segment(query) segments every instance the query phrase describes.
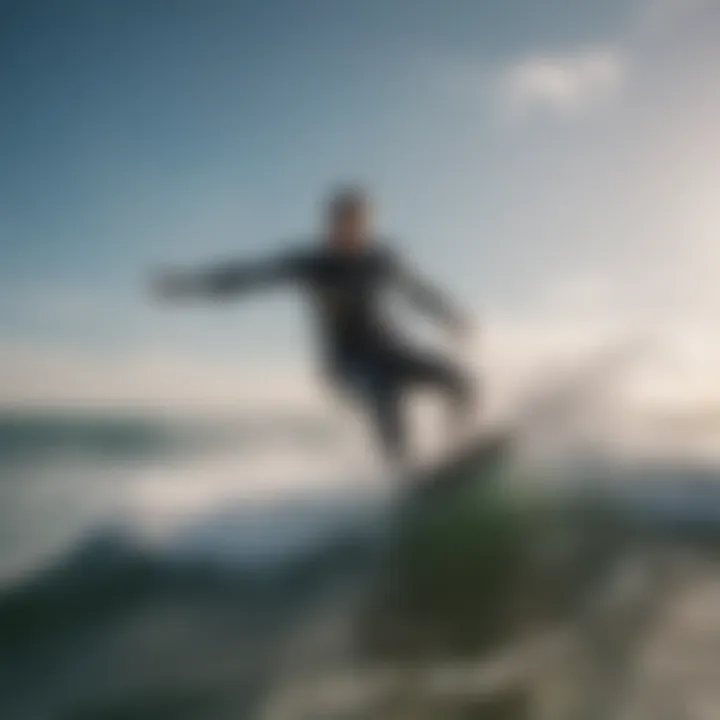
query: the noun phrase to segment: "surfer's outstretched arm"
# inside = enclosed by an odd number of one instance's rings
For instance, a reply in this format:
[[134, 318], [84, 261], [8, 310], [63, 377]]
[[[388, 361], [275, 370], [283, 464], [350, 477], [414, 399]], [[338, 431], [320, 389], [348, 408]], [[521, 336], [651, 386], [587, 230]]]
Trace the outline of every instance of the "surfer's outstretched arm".
[[453, 330], [466, 330], [467, 321], [465, 316], [446, 294], [442, 292], [415, 271], [396, 261], [393, 261], [394, 278], [398, 287], [409, 300], [420, 310]]
[[197, 271], [170, 271], [157, 274], [153, 281], [153, 289], [156, 295], [164, 299], [177, 299], [195, 297], [224, 298], [302, 278], [305, 265], [297, 254], [285, 254], [273, 258], [257, 261], [231, 262]]

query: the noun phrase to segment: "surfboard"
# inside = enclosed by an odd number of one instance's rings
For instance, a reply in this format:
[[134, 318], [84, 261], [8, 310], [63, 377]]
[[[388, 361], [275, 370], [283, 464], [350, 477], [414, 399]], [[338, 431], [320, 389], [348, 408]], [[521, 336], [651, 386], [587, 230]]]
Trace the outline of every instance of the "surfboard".
[[472, 484], [486, 481], [494, 469], [507, 458], [511, 448], [511, 434], [507, 431], [497, 430], [492, 432], [482, 431], [461, 446], [411, 473], [411, 479], [409, 491], [410, 499], [415, 502], [428, 502], [439, 499]]
[[408, 532], [454, 512], [461, 506], [481, 502], [486, 491], [498, 486], [503, 475], [501, 469], [511, 455], [512, 436], [510, 431], [479, 431], [471, 439], [444, 453], [440, 457], [405, 471], [403, 481], [394, 506], [394, 533], [396, 542]]
[[429, 463], [414, 468], [405, 474], [403, 487], [397, 499], [379, 559], [376, 576], [359, 624], [358, 644], [370, 657], [405, 661], [432, 652], [457, 631], [456, 617], [461, 617], [469, 605], [468, 598], [478, 598], [477, 607], [482, 609], [487, 590], [485, 583], [495, 582], [507, 566], [505, 552], [515, 541], [515, 515], [498, 492], [506, 476], [505, 466], [511, 455], [511, 431], [477, 432], [473, 437]]

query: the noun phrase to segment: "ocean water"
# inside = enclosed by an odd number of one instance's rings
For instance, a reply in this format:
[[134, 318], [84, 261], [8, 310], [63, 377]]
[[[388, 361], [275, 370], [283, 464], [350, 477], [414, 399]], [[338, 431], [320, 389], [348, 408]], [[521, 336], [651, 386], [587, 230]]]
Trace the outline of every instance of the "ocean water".
[[242, 419], [192, 422], [123, 415], [6, 413], [0, 420], [0, 716], [4, 719], [213, 717], [218, 707], [236, 717], [247, 717], [280, 657], [284, 643], [310, 605], [342, 579], [376, 530], [387, 489], [370, 466], [364, 469], [344, 449], [335, 429], [305, 418]]
[[[0, 420], [0, 716], [3, 720], [233, 718], [262, 717], [261, 709], [280, 683], [299, 668], [331, 666], [346, 650], [357, 597], [368, 588], [367, 569], [384, 537], [395, 485], [362, 450], [349, 444], [336, 427], [306, 418], [233, 419], [184, 421], [137, 416], [59, 413], [27, 415], [5, 413]], [[591, 494], [601, 487], [619, 518], [672, 548], [672, 558], [698, 529], [713, 531], [720, 521], [720, 492], [715, 468], [663, 463], [589, 465], [575, 488]], [[713, 576], [706, 563], [693, 580], [706, 595]], [[669, 626], [658, 625], [654, 642], [667, 653]], [[650, 702], [636, 686], [632, 700], [637, 708]], [[534, 718], [526, 708], [512, 717]], [[689, 604], [687, 584], [681, 602]]]

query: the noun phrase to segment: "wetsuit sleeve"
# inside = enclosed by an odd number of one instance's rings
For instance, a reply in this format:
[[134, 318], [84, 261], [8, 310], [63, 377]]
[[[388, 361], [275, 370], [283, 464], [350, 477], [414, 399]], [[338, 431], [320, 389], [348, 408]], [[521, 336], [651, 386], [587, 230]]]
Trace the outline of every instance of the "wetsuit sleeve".
[[303, 255], [295, 252], [282, 254], [268, 259], [240, 262], [230, 262], [200, 271], [172, 273], [166, 276], [163, 281], [165, 295], [175, 297], [213, 297], [217, 298], [237, 295], [287, 282], [304, 279], [308, 265]]
[[408, 267], [393, 255], [388, 255], [388, 261], [392, 278], [397, 287], [417, 308], [426, 314], [433, 317], [449, 327], [458, 327], [464, 325], [464, 317], [459, 308], [451, 301], [449, 297], [431, 284], [414, 270]]

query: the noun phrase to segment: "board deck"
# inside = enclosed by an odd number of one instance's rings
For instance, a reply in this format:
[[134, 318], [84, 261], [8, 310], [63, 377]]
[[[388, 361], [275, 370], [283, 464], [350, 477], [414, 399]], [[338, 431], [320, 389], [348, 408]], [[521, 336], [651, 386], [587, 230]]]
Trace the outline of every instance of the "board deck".
[[485, 470], [489, 470], [506, 457], [510, 446], [510, 435], [506, 432], [494, 432], [490, 434], [484, 432], [463, 445], [463, 447], [413, 473], [411, 494], [412, 500], [422, 502], [440, 498], [479, 480], [479, 475]]

